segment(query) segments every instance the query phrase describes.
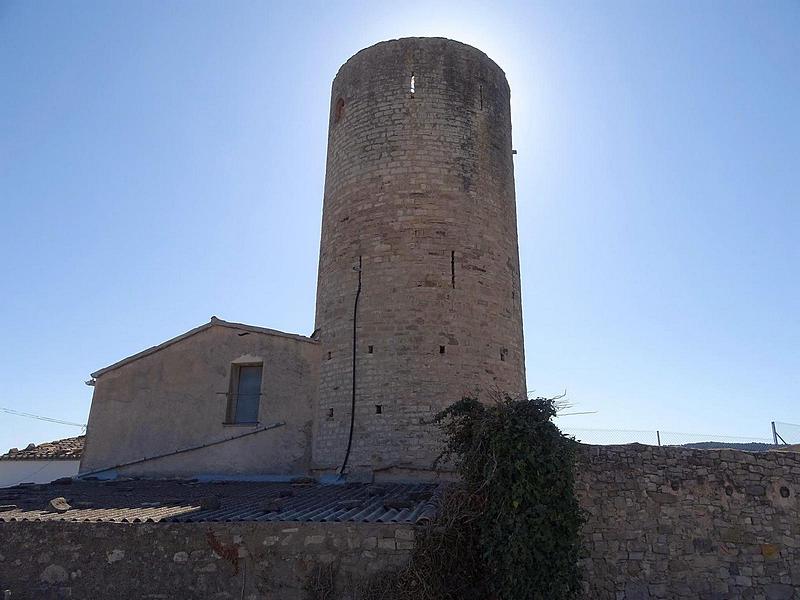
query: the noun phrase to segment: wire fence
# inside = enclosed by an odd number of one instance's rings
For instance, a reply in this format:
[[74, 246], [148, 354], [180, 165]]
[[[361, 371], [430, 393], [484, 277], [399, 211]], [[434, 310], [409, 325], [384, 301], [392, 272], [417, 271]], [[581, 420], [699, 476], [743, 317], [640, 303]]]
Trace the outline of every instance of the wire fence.
[[[767, 437], [747, 437], [710, 434], [682, 433], [657, 430], [623, 430], [574, 428], [566, 426], [561, 428], [564, 433], [574, 437], [582, 443], [596, 445], [611, 445], [637, 443], [656, 446], [681, 446], [699, 448], [727, 448], [754, 451], [765, 451], [775, 448], [774, 439]], [[800, 426], [793, 426], [797, 428], [796, 435], [800, 437]]]
[[780, 422], [773, 422], [773, 429], [775, 436], [775, 440], [778, 445], [793, 445], [800, 444], [800, 425]]

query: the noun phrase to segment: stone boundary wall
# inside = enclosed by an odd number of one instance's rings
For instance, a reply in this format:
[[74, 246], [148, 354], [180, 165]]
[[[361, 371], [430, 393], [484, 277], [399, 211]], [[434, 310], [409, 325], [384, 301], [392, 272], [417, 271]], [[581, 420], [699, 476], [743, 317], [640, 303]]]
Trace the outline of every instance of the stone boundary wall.
[[0, 592], [11, 590], [11, 600], [65, 598], [92, 600], [104, 599], [191, 600], [199, 599], [232, 600], [246, 599], [295, 600], [309, 597], [305, 586], [334, 577], [338, 589], [347, 589], [353, 580], [406, 563], [414, 546], [414, 527], [399, 524], [250, 522], [246, 523], [155, 523], [13, 522], [0, 524]]
[[[632, 445], [624, 446], [581, 446], [575, 489], [589, 518], [584, 530], [588, 554], [585, 560], [585, 600], [638, 600], [657, 599], [694, 600], [800, 600], [800, 453], [776, 452], [760, 453]], [[318, 577], [335, 580], [339, 598], [351, 598], [354, 580], [405, 564], [413, 552], [416, 527], [402, 524], [241, 522], [237, 523], [162, 523], [0, 522], [0, 591], [11, 590], [11, 599], [97, 598], [187, 600], [191, 598], [292, 600], [310, 597], [305, 588]]]
[[586, 577], [586, 600], [690, 599], [695, 600], [800, 600], [800, 454], [785, 452], [752, 453], [732, 450], [697, 450], [671, 447], [633, 446], [583, 446], [575, 488], [590, 518], [584, 529], [589, 555], [584, 562]]

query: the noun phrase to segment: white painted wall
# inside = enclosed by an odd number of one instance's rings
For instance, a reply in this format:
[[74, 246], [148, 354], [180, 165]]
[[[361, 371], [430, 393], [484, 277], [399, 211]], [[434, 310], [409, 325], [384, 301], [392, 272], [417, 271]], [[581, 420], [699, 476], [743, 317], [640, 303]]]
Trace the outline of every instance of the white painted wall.
[[48, 483], [58, 478], [77, 475], [80, 462], [79, 460], [0, 460], [0, 488], [12, 486], [22, 482]]

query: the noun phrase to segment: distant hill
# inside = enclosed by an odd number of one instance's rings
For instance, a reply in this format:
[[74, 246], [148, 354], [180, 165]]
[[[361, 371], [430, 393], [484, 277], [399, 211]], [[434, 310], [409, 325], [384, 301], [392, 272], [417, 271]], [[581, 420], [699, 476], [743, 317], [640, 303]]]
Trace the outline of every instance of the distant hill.
[[764, 452], [777, 449], [785, 450], [787, 447], [776, 447], [771, 444], [756, 442], [741, 443], [719, 442], [710, 441], [706, 442], [701, 442], [684, 444], [680, 447], [703, 449], [732, 449], [753, 452]]

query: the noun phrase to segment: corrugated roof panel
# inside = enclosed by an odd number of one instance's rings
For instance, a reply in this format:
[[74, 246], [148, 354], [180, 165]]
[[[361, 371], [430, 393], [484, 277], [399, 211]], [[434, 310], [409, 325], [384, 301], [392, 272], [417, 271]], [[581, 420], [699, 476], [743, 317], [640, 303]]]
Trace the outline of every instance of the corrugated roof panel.
[[[69, 485], [39, 485], [0, 489], [0, 504], [14, 506], [0, 513], [0, 521], [25, 521], [117, 522], [121, 523], [160, 522], [264, 521], [402, 523], [414, 524], [432, 518], [442, 487], [436, 484], [387, 484], [378, 486], [362, 484], [332, 485], [295, 485], [287, 483], [243, 482], [202, 483], [181, 480], [163, 481], [137, 480], [108, 482], [90, 481], [76, 481]], [[65, 497], [72, 507], [64, 513], [55, 512], [48, 504], [55, 497]], [[201, 509], [202, 504], [213, 504], [215, 498], [220, 507]]]

